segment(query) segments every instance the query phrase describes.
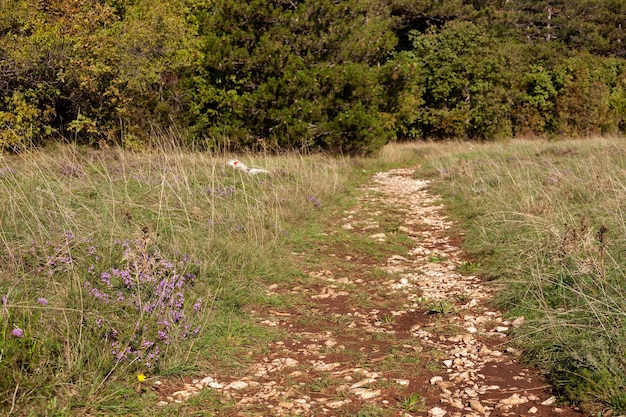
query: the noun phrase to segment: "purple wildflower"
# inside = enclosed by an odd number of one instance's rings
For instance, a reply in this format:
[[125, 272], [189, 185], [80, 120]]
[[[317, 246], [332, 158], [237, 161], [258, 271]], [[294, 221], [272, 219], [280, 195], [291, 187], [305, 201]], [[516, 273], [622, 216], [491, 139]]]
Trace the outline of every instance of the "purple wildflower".
[[16, 172], [13, 168], [7, 167], [5, 168], [1, 168], [0, 171], [0, 178], [5, 178]]
[[75, 239], [75, 236], [72, 230], [66, 230], [64, 234], [65, 234], [66, 243], [68, 244]]
[[24, 336], [24, 331], [21, 329], [17, 327], [16, 327], [11, 331], [11, 335], [17, 338], [23, 338]]
[[307, 195], [307, 200], [308, 200], [312, 203], [313, 203], [316, 208], [321, 208], [322, 204], [321, 203], [315, 196], [311, 195]]
[[106, 272], [104, 272], [101, 274], [101, 278], [104, 283], [108, 286], [110, 286], [111, 285], [110, 280], [110, 273]]
[[44, 305], [48, 305], [48, 303], [47, 299], [43, 297], [39, 297], [37, 301], [38, 304]]

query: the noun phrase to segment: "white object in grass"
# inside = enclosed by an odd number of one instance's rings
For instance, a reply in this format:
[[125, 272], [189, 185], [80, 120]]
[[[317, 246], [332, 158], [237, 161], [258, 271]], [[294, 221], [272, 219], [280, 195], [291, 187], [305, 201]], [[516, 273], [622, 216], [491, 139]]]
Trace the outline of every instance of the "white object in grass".
[[231, 159], [227, 161], [226, 165], [238, 170], [244, 171], [250, 175], [267, 174], [269, 173], [269, 171], [264, 169], [258, 168], [250, 168], [242, 162], [236, 159]]

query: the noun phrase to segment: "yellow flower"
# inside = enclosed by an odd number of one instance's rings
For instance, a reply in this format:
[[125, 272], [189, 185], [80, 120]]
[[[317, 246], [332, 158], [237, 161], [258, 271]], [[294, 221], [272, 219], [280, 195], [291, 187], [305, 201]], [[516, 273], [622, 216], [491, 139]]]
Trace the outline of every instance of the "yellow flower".
[[140, 382], [144, 382], [146, 379], [146, 375], [142, 373], [141, 373], [137, 375], [137, 380]]

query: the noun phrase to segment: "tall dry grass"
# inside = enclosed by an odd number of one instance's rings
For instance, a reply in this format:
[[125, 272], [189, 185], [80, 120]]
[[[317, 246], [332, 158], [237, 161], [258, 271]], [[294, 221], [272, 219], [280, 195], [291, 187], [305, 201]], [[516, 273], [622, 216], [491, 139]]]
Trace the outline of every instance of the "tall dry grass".
[[325, 202], [338, 197], [348, 186], [353, 160], [292, 154], [280, 156], [239, 155], [248, 165], [267, 168], [270, 175], [255, 176], [225, 168], [224, 163], [231, 155], [191, 153], [172, 147], [144, 153], [60, 146], [16, 156], [0, 156], [0, 352], [0, 409], [6, 414], [23, 415], [34, 409], [36, 414], [73, 415], [77, 413], [103, 412], [111, 414], [150, 413], [136, 393], [137, 375], [169, 375], [229, 364], [231, 353], [256, 345], [268, 334], [245, 317], [246, 306], [263, 298], [261, 288], [268, 283], [288, 278], [291, 272], [285, 244], [306, 220], [320, 215]]
[[622, 138], [592, 138], [557, 142], [523, 141], [479, 145], [455, 144], [443, 145], [433, 152], [422, 173], [431, 177], [456, 216], [467, 230], [465, 246], [479, 265], [473, 265], [504, 286], [497, 303], [513, 316], [525, 316], [526, 324], [514, 333], [516, 343], [524, 349], [526, 358], [544, 370], [561, 395], [601, 412], [604, 407], [623, 413], [626, 409], [626, 242], [626, 141]]

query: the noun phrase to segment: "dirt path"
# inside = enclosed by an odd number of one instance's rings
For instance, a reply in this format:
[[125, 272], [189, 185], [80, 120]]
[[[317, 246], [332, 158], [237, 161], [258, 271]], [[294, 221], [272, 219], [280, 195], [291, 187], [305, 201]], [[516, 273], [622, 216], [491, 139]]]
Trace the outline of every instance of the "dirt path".
[[[163, 405], [173, 401], [183, 401], [204, 388], [221, 392], [236, 404], [227, 415], [274, 416], [483, 416], [572, 416], [580, 414], [570, 408], [559, 408], [544, 381], [534, 373], [517, 364], [515, 351], [506, 347], [508, 329], [521, 323], [522, 318], [509, 322], [486, 304], [495, 289], [482, 283], [477, 277], [456, 272], [461, 263], [461, 250], [446, 236], [451, 224], [444, 216], [437, 197], [427, 191], [428, 182], [412, 179], [412, 169], [397, 169], [375, 175], [356, 205], [336, 227], [343, 233], [355, 234], [371, 243], [385, 259], [362, 250], [351, 251], [349, 242], [333, 244], [321, 249], [319, 255], [332, 259], [329, 269], [310, 271], [311, 283], [296, 287], [272, 285], [271, 293], [296, 293], [303, 303], [287, 310], [269, 309], [255, 312], [262, 324], [283, 329], [288, 336], [268, 346], [267, 353], [241, 375], [227, 377], [214, 375], [188, 383], [176, 392], [162, 389]], [[392, 235], [404, 235], [411, 248], [404, 253], [387, 252]]]

